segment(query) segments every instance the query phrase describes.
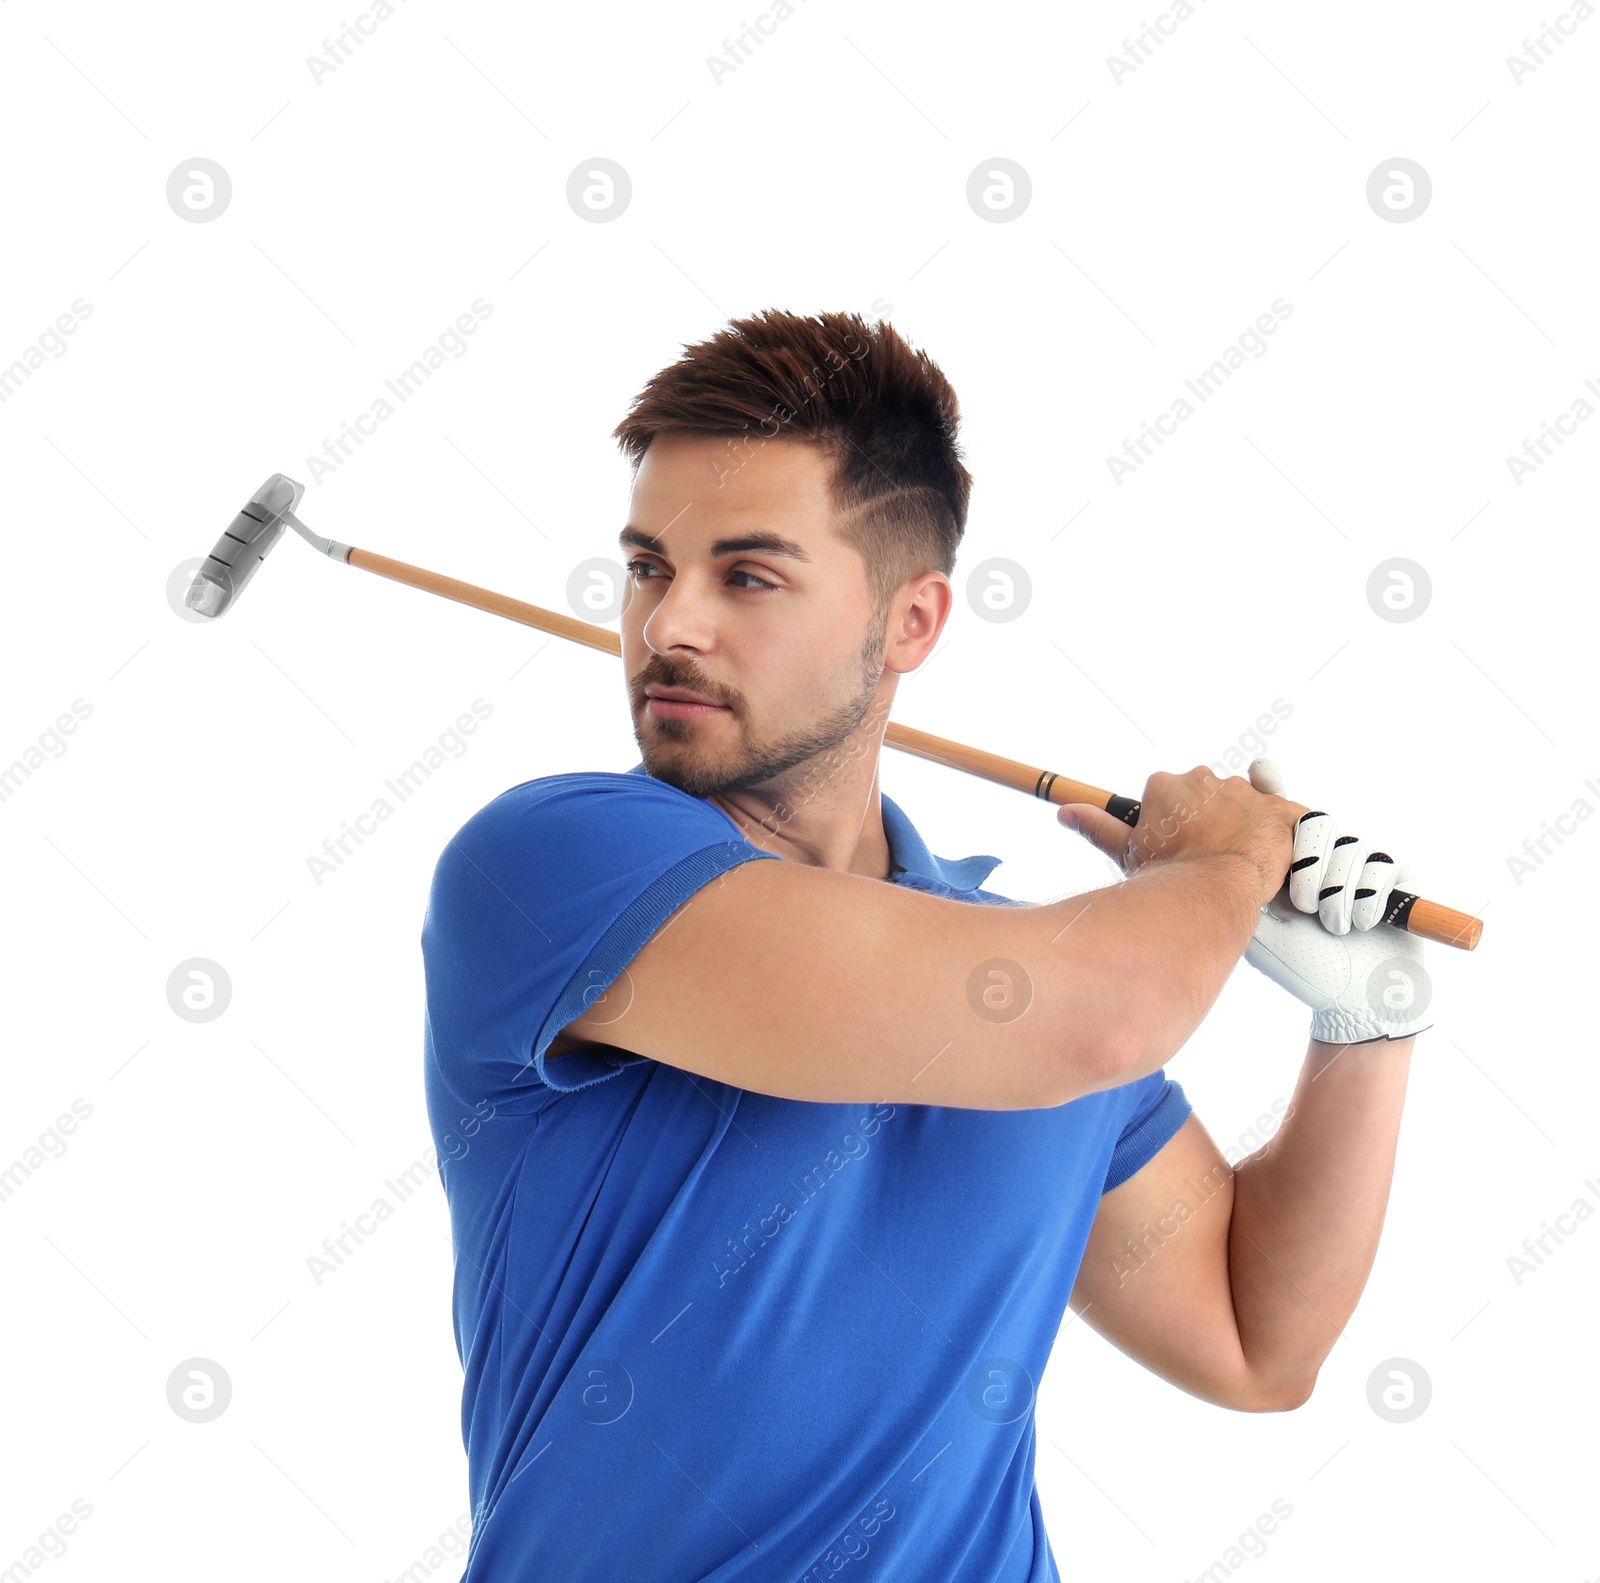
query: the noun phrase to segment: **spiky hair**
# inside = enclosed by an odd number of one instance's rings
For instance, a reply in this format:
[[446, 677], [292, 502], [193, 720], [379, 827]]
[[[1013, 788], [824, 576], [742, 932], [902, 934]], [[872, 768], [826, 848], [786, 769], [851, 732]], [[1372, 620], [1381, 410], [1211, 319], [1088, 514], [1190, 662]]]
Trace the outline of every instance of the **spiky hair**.
[[793, 441], [819, 448], [832, 462], [831, 492], [838, 535], [861, 554], [878, 612], [907, 579], [932, 568], [950, 575], [965, 525], [972, 482], [956, 440], [960, 414], [954, 389], [925, 352], [914, 350], [890, 324], [836, 311], [806, 316], [768, 308], [750, 318], [734, 320], [708, 340], [684, 347], [684, 357], [652, 376], [612, 434], [636, 471], [655, 435], [673, 431], [725, 437], [755, 447], [767, 441]]

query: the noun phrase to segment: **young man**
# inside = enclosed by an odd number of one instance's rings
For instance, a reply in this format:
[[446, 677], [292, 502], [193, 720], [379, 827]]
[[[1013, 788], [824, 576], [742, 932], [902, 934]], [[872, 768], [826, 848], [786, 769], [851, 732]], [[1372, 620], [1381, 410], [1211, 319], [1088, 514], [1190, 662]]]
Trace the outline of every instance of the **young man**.
[[[621, 622], [624, 678], [642, 761], [629, 771], [553, 774], [504, 791], [464, 825], [438, 861], [424, 927], [427, 1096], [455, 1232], [455, 1334], [466, 1373], [463, 1419], [475, 1520], [467, 1583], [821, 1579], [870, 1554], [873, 1583], [1041, 1583], [1056, 1576], [1034, 1484], [1033, 1395], [1069, 1301], [1113, 1344], [1186, 1391], [1230, 1409], [1271, 1412], [1304, 1402], [1368, 1275], [1383, 1220], [1415, 1019], [1369, 988], [1420, 964], [1420, 943], [1377, 921], [1399, 874], [1388, 857], [1278, 794], [1271, 765], [1220, 782], [1205, 769], [1150, 777], [1135, 830], [1090, 807], [1062, 813], [1128, 875], [1111, 887], [1036, 907], [982, 889], [996, 858], [937, 859], [878, 782], [878, 754], [899, 677], [924, 663], [944, 628], [971, 483], [955, 441], [958, 405], [944, 376], [891, 329], [853, 316], [769, 313], [731, 325], [651, 380], [615, 433], [637, 468], [623, 545], [632, 582]], [[1269, 1145], [1231, 1171], [1163, 1066], [1200, 1023], [1242, 952], [1318, 1010], [1292, 1108]]]

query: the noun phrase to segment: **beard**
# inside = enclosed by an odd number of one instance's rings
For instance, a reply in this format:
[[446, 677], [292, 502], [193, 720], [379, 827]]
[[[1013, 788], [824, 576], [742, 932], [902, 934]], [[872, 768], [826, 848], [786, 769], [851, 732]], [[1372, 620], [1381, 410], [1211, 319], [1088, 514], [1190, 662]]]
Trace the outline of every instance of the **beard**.
[[[695, 669], [655, 655], [629, 685], [634, 707], [634, 734], [648, 775], [702, 799], [751, 790], [771, 793], [777, 782], [827, 755], [834, 755], [857, 734], [872, 707], [882, 673], [883, 640], [888, 616], [886, 610], [876, 613], [853, 665], [847, 689], [815, 718], [772, 739], [755, 734], [743, 698], [712, 686]], [[650, 684], [688, 689], [727, 707], [738, 728], [739, 742], [733, 749], [693, 749], [701, 721], [651, 719], [647, 727], [640, 724], [645, 704], [644, 687]]]

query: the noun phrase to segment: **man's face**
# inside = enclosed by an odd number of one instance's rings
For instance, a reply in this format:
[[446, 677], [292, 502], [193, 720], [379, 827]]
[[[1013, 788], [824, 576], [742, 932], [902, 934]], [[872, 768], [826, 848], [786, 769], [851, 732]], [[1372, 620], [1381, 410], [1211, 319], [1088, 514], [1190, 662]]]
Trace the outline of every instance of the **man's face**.
[[[893, 677], [883, 677], [883, 616], [874, 612], [862, 557], [834, 534], [828, 486], [831, 465], [821, 452], [793, 440], [752, 441], [669, 433], [653, 439], [636, 473], [628, 525], [620, 537], [631, 581], [621, 620], [622, 655], [636, 739], [648, 774], [700, 797], [754, 788], [777, 789], [792, 770], [845, 744], [861, 724], [882, 684], [892, 695]], [[708, 702], [697, 705], [651, 694], [689, 692]]]

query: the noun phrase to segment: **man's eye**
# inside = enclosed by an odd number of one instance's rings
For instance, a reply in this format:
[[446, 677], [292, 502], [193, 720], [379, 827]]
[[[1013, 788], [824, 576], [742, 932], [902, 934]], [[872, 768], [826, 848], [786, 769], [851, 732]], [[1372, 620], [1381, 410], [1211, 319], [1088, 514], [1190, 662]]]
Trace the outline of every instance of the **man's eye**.
[[[633, 559], [625, 564], [625, 573], [635, 581], [655, 580], [662, 575], [660, 568], [647, 559]], [[746, 580], [736, 585], [747, 591], [776, 591], [777, 585], [750, 572], [734, 569], [728, 576]]]

